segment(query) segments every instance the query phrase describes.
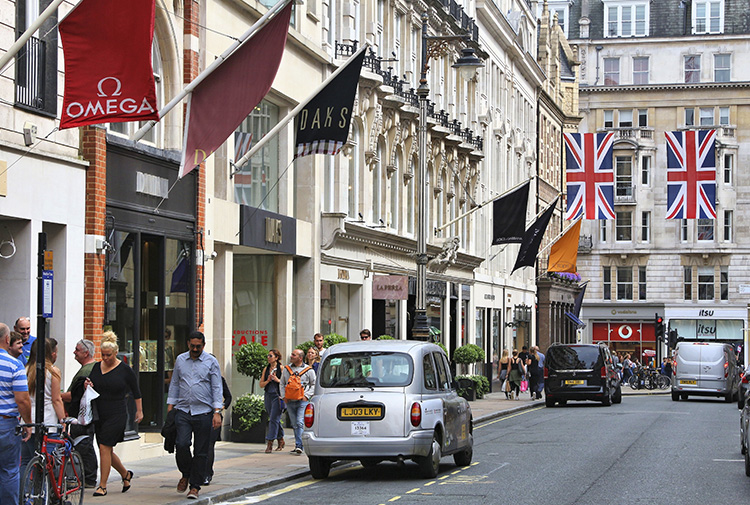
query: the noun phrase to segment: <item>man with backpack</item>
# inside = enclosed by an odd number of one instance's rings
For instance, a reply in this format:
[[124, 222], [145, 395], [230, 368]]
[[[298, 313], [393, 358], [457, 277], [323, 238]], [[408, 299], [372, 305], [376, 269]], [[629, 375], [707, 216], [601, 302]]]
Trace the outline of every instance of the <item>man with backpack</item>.
[[313, 368], [304, 364], [304, 352], [300, 349], [294, 349], [291, 353], [290, 359], [291, 363], [283, 368], [280, 386], [280, 396], [284, 399], [289, 416], [293, 426], [295, 438], [295, 448], [290, 452], [301, 455], [303, 451], [302, 437], [304, 414], [309, 399], [313, 394], [316, 378]]

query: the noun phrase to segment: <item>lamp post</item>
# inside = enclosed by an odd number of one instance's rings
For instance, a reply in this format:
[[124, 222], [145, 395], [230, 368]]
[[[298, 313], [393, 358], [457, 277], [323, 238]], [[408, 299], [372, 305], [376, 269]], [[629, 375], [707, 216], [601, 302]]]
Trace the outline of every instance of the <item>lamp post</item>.
[[[427, 172], [427, 121], [429, 86], [427, 80], [427, 73], [430, 59], [448, 52], [451, 42], [468, 39], [469, 35], [443, 36], [427, 36], [428, 15], [424, 11], [421, 17], [422, 25], [421, 72], [419, 84], [417, 91], [420, 106], [418, 136], [419, 169], [418, 216], [416, 265], [416, 311], [412, 334], [412, 339], [429, 340], [429, 330], [426, 313], [426, 293], [427, 249], [428, 217], [426, 213], [426, 204], [428, 200], [426, 180]], [[465, 79], [472, 79], [478, 68], [483, 66], [482, 62], [474, 54], [474, 50], [470, 48], [462, 49], [462, 57], [453, 65]]]

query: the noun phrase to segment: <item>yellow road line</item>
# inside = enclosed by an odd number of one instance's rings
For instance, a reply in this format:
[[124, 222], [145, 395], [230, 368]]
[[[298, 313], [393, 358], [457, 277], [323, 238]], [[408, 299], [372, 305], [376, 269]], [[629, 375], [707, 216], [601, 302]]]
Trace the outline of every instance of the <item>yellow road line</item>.
[[410, 494], [416, 492], [420, 490], [420, 488], [416, 488], [412, 489], [406, 492], [406, 494]]
[[295, 484], [294, 484], [278, 490], [269, 492], [261, 495], [250, 497], [242, 502], [234, 502], [233, 505], [247, 505], [261, 502], [280, 495], [303, 488], [315, 483], [315, 480], [310, 480]]
[[493, 424], [502, 421], [539, 410], [545, 408], [544, 406], [539, 406], [541, 407], [534, 408], [499, 418], [482, 424], [474, 427], [474, 429], [479, 429]]
[[431, 481], [425, 484], [423, 485], [426, 487], [432, 485], [436, 483], [436, 481]]
[[400, 499], [402, 497], [400, 496], [396, 496], [388, 500], [390, 502], [394, 502]]

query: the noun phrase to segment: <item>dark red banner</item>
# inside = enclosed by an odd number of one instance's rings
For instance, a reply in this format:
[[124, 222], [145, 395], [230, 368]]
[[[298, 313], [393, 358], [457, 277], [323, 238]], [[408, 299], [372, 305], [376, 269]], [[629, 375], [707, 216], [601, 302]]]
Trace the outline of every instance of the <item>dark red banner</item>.
[[155, 0], [83, 0], [61, 23], [59, 29], [63, 47], [65, 64], [65, 86], [60, 129], [103, 123], [151, 120], [159, 120], [151, 58], [154, 23]]

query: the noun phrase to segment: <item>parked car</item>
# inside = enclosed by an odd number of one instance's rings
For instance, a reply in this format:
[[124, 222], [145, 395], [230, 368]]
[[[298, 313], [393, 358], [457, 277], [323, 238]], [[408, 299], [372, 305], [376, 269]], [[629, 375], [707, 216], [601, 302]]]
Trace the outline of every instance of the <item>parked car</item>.
[[690, 395], [723, 397], [726, 402], [732, 402], [739, 392], [739, 380], [738, 367], [733, 345], [717, 342], [694, 342], [682, 341], [677, 344], [674, 359], [672, 387], [672, 400], [687, 399]]
[[610, 351], [606, 345], [600, 344], [553, 344], [547, 351], [544, 370], [545, 398], [547, 407], [553, 407], [557, 404], [564, 405], [570, 400], [588, 400], [601, 401], [604, 406], [622, 402], [622, 391], [619, 376]]
[[457, 394], [457, 387], [451, 376], [449, 361], [439, 346], [427, 342], [387, 340], [343, 343], [330, 347], [319, 367], [314, 395], [305, 411], [304, 449], [309, 458], [310, 469], [314, 478], [327, 478], [332, 463], [337, 460], [358, 460], [367, 468], [384, 461], [414, 460], [425, 478], [437, 476], [441, 457], [452, 454], [457, 466], [470, 465], [473, 454], [473, 418], [468, 402]]
[[750, 477], [750, 404], [747, 401], [741, 413], [740, 420], [740, 432], [741, 452], [744, 456], [745, 468], [745, 472], [746, 476]]

